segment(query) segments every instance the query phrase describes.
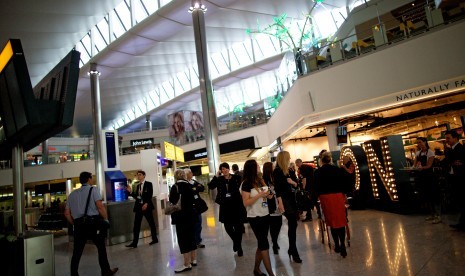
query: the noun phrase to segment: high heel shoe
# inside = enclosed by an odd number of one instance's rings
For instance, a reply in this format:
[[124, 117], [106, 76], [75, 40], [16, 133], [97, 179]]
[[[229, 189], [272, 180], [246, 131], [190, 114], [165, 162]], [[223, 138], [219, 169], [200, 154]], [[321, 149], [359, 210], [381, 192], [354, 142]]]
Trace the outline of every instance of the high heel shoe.
[[263, 273], [264, 272], [254, 270], [253, 272], [254, 276], [267, 276], [267, 274]]
[[302, 263], [302, 259], [300, 257], [297, 252], [291, 252], [289, 249], [288, 252], [289, 258], [291, 261], [291, 257], [292, 255], [292, 260], [296, 263]]

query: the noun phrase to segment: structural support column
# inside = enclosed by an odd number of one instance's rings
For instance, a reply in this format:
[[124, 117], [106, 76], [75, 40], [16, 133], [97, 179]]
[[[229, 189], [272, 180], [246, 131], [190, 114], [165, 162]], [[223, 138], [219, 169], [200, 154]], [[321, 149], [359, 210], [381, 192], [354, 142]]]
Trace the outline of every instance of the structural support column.
[[218, 135], [218, 130], [216, 110], [213, 95], [213, 88], [209, 73], [208, 62], [208, 54], [207, 50], [205, 26], [204, 15], [207, 9], [199, 0], [192, 1], [192, 6], [189, 10], [192, 14], [195, 41], [198, 67], [201, 99], [203, 112], [203, 116], [205, 124], [205, 131], [207, 154], [210, 173], [211, 175], [215, 174], [219, 167], [220, 161], [220, 155]]
[[24, 190], [23, 171], [24, 167], [23, 152], [23, 147], [18, 144], [13, 148], [12, 153], [13, 182], [14, 190], [14, 224], [16, 236], [22, 237], [25, 231], [25, 211]]
[[148, 131], [152, 131], [152, 124], [150, 116], [150, 114], [147, 114], [146, 116], [145, 127], [146, 125], [146, 130]]
[[338, 123], [332, 123], [326, 125], [326, 132], [328, 140], [329, 150], [330, 151], [335, 151], [340, 150], [340, 148], [337, 142], [337, 131]]
[[102, 129], [101, 116], [100, 90], [99, 83], [99, 79], [100, 73], [97, 69], [97, 64], [93, 63], [92, 62], [91, 67], [89, 74], [91, 87], [92, 109], [93, 120], [94, 144], [94, 151], [95, 169], [96, 181], [95, 182], [99, 188], [104, 201], [106, 202], [105, 179], [104, 180], [103, 159], [101, 145], [101, 133]]
[[42, 164], [48, 164], [49, 158], [49, 141], [48, 139], [42, 142]]

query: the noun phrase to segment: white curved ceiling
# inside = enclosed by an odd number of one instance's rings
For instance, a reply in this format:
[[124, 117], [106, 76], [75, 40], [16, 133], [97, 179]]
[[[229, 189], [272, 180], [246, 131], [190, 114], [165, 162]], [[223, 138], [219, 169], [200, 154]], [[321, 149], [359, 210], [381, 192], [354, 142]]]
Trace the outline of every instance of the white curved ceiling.
[[[196, 58], [191, 15], [187, 11], [192, 1], [174, 0], [131, 29], [94, 57], [90, 62], [97, 63], [101, 75], [100, 80], [102, 123], [104, 127], [109, 125], [153, 89], [187, 67], [196, 65]], [[0, 5], [0, 45], [4, 45], [9, 38], [19, 38], [22, 42], [33, 86], [50, 71], [81, 38], [111, 10], [122, 0], [83, 0], [79, 1], [25, 0], [3, 0]], [[314, 5], [311, 0], [275, 0], [271, 1], [259, 0], [203, 0], [208, 9], [205, 19], [209, 53], [217, 53], [249, 38], [245, 30], [249, 28], [256, 28], [258, 22], [271, 22], [272, 17], [285, 13], [294, 18], [299, 18]], [[86, 65], [81, 70], [76, 105], [74, 125], [65, 132], [74, 135], [92, 135], [92, 121], [90, 91], [90, 82], [87, 75], [90, 66]], [[193, 90], [194, 96], [187, 95], [179, 99], [180, 103], [175, 104], [178, 99], [157, 109], [152, 118], [154, 125], [164, 125], [165, 115], [181, 105], [183, 109], [201, 110], [201, 104]], [[255, 68], [250, 68], [240, 72], [240, 77], [232, 75], [228, 76], [233, 80], [251, 77], [258, 72], [276, 68], [280, 64], [274, 59], [270, 59], [268, 64], [263, 63]], [[328, 9], [345, 7], [347, 0], [327, 0], [323, 2]], [[141, 122], [128, 125], [128, 128], [141, 128]], [[325, 10], [324, 6], [314, 9], [314, 13]], [[223, 83], [232, 82], [222, 78]]]

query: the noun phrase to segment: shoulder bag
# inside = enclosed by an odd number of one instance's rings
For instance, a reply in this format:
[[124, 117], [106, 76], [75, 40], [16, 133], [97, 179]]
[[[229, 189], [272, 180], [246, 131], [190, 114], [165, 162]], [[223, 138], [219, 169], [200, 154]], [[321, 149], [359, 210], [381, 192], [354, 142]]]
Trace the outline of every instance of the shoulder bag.
[[177, 203], [175, 204], [172, 203], [168, 201], [168, 202], [167, 206], [166, 206], [164, 211], [165, 215], [170, 215], [176, 212], [181, 211], [181, 196], [182, 196], [179, 192], [178, 186], [175, 184], [177, 190], [179, 194], [179, 198]]

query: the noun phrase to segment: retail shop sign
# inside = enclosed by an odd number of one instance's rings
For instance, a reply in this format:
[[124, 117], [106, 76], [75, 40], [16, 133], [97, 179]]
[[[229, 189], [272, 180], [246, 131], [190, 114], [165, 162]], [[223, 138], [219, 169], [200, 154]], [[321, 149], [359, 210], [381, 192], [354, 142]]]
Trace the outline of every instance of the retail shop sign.
[[465, 87], [465, 79], [458, 79], [458, 80], [446, 82], [441, 84], [416, 90], [401, 94], [396, 96], [396, 101], [399, 102], [414, 99], [419, 97], [437, 93], [441, 93], [445, 92], [459, 88]]
[[132, 140], [130, 141], [132, 146], [134, 147], [141, 146], [150, 145], [154, 143], [153, 138], [148, 138], [150, 139], [146, 139]]

